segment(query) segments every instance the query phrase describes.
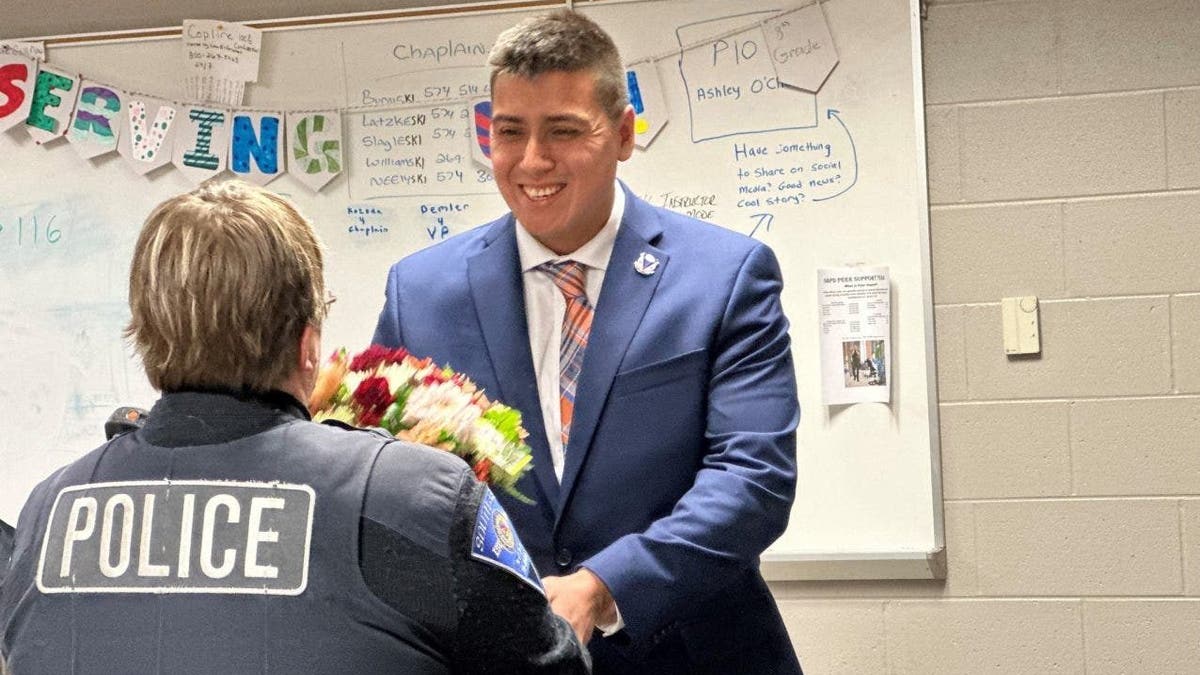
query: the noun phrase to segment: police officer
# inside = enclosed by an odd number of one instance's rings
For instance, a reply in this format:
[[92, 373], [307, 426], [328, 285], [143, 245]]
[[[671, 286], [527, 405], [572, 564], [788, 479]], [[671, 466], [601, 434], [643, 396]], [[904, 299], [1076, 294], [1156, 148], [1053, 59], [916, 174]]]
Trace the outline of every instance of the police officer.
[[232, 182], [207, 185], [162, 203], [148, 218], [136, 245], [130, 278], [131, 321], [128, 328], [152, 385], [164, 393], [140, 428], [120, 435], [49, 477], [35, 489], [19, 517], [12, 568], [0, 592], [0, 655], [13, 675], [45, 673], [314, 673], [587, 672], [590, 660], [567, 624], [550, 611], [535, 569], [491, 493], [456, 456], [367, 431], [313, 424], [301, 402], [311, 390], [320, 360], [320, 326], [327, 311], [322, 252], [312, 228], [289, 202], [261, 188]]

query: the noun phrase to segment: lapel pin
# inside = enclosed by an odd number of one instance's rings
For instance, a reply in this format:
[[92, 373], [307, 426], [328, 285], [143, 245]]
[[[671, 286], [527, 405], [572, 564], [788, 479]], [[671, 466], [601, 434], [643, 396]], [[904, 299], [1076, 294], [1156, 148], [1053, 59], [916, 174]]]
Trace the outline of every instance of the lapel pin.
[[659, 265], [659, 260], [653, 255], [647, 252], [642, 252], [635, 261], [633, 266], [636, 272], [644, 276], [649, 276], [655, 273]]

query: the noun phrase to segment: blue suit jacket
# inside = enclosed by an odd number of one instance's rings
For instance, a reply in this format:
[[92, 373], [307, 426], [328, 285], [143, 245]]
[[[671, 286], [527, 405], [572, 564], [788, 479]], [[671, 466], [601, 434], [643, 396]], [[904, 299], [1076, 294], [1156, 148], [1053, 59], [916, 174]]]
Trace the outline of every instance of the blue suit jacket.
[[[467, 374], [494, 397], [521, 410], [536, 464], [519, 488], [537, 502], [533, 507], [506, 500], [504, 504], [542, 574], [564, 574], [586, 565], [608, 585], [626, 622], [626, 630], [610, 639], [591, 641], [597, 672], [799, 672], [776, 606], [758, 572], [758, 556], [786, 528], [795, 486], [795, 429], [800, 417], [786, 320], [780, 304], [781, 279], [778, 264], [769, 247], [742, 235], [650, 205], [627, 191], [626, 207], [603, 284], [576, 393], [573, 423], [561, 484], [554, 475], [544, 430], [527, 331], [514, 221], [512, 214], [404, 258], [391, 268], [374, 342], [407, 348]], [[661, 261], [653, 275], [638, 274], [633, 263], [645, 251]]]

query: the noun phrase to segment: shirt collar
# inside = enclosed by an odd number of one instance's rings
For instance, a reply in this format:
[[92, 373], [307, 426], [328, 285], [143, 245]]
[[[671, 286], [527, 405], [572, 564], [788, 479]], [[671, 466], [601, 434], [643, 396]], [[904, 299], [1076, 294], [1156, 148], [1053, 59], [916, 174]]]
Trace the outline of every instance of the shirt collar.
[[146, 417], [141, 434], [151, 444], [167, 447], [178, 447], [190, 445], [206, 445], [229, 442], [265, 431], [288, 421], [310, 419], [306, 407], [291, 395], [281, 391], [255, 392], [217, 388], [191, 388], [177, 391], [164, 392]]
[[608, 220], [599, 232], [590, 240], [575, 251], [564, 255], [558, 255], [538, 241], [517, 221], [516, 233], [518, 252], [522, 271], [527, 272], [547, 262], [571, 259], [579, 262], [592, 269], [606, 270], [613, 248], [625, 207], [626, 198], [621, 185], [618, 180], [615, 184], [612, 210]]

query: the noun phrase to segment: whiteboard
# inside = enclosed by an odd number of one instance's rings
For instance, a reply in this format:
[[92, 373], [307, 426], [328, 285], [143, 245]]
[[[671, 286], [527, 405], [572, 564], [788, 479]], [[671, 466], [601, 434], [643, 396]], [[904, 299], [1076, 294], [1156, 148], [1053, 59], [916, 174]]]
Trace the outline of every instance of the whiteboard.
[[[841, 61], [816, 95], [774, 84], [761, 21], [804, 4], [784, 1], [658, 0], [576, 3], [611, 32], [627, 64], [649, 63], [661, 79], [667, 122], [652, 144], [620, 167], [619, 176], [643, 198], [753, 236], [772, 246], [782, 263], [801, 406], [797, 497], [788, 530], [763, 557], [768, 579], [939, 577], [943, 544], [917, 0], [824, 0], [822, 6]], [[304, 27], [266, 32], [259, 81], [248, 87], [246, 108], [282, 110], [339, 109], [343, 114], [347, 170], [317, 194], [286, 175], [270, 186], [293, 198], [314, 222], [328, 249], [327, 283], [340, 298], [325, 326], [325, 344], [361, 348], [371, 338], [389, 265], [404, 255], [505, 213], [489, 174], [471, 160], [468, 102], [486, 93], [485, 53], [497, 33], [520, 18], [522, 11], [495, 11], [354, 24], [312, 22]], [[13, 523], [28, 492], [43, 476], [102, 442], [105, 417], [118, 405], [151, 406], [156, 398], [120, 333], [127, 319], [127, 268], [140, 223], [157, 202], [192, 185], [170, 167], [139, 177], [115, 154], [85, 161], [63, 140], [37, 146], [20, 126], [0, 135], [0, 330], [6, 345], [0, 356], [0, 517]], [[816, 290], [816, 268], [846, 264], [889, 267], [892, 286], [891, 403], [823, 406]], [[182, 97], [180, 38], [52, 44], [46, 53], [50, 64], [101, 82], [173, 101]], [[398, 166], [398, 156], [423, 158]]]

